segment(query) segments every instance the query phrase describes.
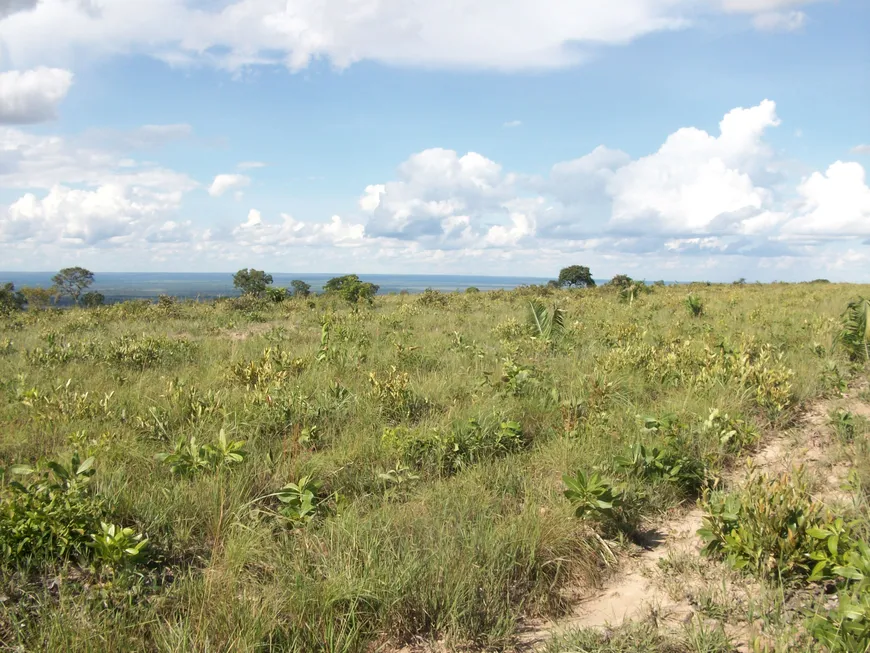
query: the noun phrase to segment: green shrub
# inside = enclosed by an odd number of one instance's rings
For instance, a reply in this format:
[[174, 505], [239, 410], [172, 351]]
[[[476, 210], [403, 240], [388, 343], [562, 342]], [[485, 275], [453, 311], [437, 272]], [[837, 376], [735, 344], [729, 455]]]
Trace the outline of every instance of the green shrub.
[[520, 450], [527, 445], [520, 423], [515, 421], [497, 421], [487, 420], [483, 423], [473, 418], [445, 432], [435, 429], [426, 430], [402, 428], [389, 428], [384, 430], [382, 441], [385, 448], [395, 454], [406, 464], [418, 469], [423, 468], [432, 469], [443, 475], [450, 475], [486, 460], [494, 459]]
[[603, 478], [596, 472], [587, 476], [582, 470], [578, 470], [574, 476], [564, 475], [562, 479], [566, 487], [564, 495], [571, 503], [574, 508], [576, 516], [580, 518], [590, 516], [594, 518], [606, 517], [612, 519], [615, 515], [615, 509], [621, 506], [623, 501], [623, 492], [611, 482]]
[[40, 563], [85, 554], [89, 536], [98, 526], [104, 507], [102, 500], [90, 491], [89, 482], [94, 473], [92, 457], [82, 462], [75, 454], [69, 466], [50, 461], [43, 468], [35, 470], [27, 466], [13, 466], [8, 474], [22, 479], [9, 481], [3, 488], [0, 497], [0, 549], [6, 563]]
[[851, 574], [850, 568], [858, 544], [850, 533], [850, 527], [828, 513], [811, 498], [802, 471], [795, 475], [786, 473], [776, 477], [755, 474], [742, 489], [730, 494], [717, 493], [710, 496], [705, 506], [704, 524], [699, 533], [705, 543], [703, 553], [723, 558], [736, 569], [743, 569], [755, 576], [789, 582], [802, 579], [817, 580]]
[[173, 473], [184, 475], [191, 475], [203, 471], [215, 471], [220, 468], [235, 465], [244, 461], [247, 453], [244, 449], [244, 441], [232, 441], [227, 439], [225, 431], [221, 429], [216, 442], [203, 445], [197, 444], [196, 438], [192, 437], [188, 440], [184, 437], [180, 438], [171, 452], [157, 454], [156, 459], [168, 465]]

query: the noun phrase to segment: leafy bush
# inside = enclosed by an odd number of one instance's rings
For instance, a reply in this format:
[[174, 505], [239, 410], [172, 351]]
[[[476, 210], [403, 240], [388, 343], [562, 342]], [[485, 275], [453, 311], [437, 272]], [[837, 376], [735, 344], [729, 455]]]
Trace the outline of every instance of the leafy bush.
[[528, 323], [535, 337], [549, 342], [557, 339], [564, 333], [564, 323], [565, 311], [554, 304], [549, 311], [539, 300], [533, 299], [528, 302]]
[[244, 449], [245, 440], [233, 441], [227, 439], [225, 432], [222, 428], [216, 442], [203, 445], [197, 444], [196, 437], [191, 437], [188, 441], [185, 437], [180, 438], [171, 452], [157, 454], [156, 459], [169, 465], [172, 472], [181, 475], [191, 475], [203, 471], [215, 471], [220, 468], [234, 465], [242, 462], [248, 453]]
[[296, 375], [306, 368], [306, 363], [304, 359], [294, 356], [288, 351], [272, 347], [264, 349], [260, 359], [247, 362], [236, 362], [230, 366], [230, 377], [242, 383], [248, 390], [278, 387], [284, 384], [291, 375]]
[[689, 294], [685, 300], [685, 305], [690, 314], [694, 317], [700, 317], [704, 312], [704, 306], [702, 300], [697, 296], [693, 294]]
[[870, 650], [870, 592], [866, 586], [852, 591], [841, 592], [838, 597], [838, 606], [824, 615], [818, 615], [809, 622], [809, 629], [814, 638], [824, 645], [830, 653], [848, 653], [865, 652]]
[[564, 475], [562, 480], [567, 487], [563, 494], [571, 503], [574, 508], [576, 516], [580, 518], [591, 516], [595, 518], [607, 517], [613, 518], [615, 509], [621, 506], [623, 497], [622, 491], [609, 481], [603, 478], [596, 472], [587, 476], [582, 470], [578, 470], [574, 476]]
[[137, 534], [134, 529], [100, 522], [100, 533], [94, 533], [90, 535], [91, 541], [86, 544], [92, 549], [95, 560], [113, 570], [126, 567], [141, 560], [144, 556], [144, 551], [149, 540], [141, 534]]
[[383, 377], [374, 372], [369, 373], [370, 393], [377, 403], [382, 415], [391, 421], [395, 422], [407, 419], [412, 420], [419, 419], [427, 409], [428, 403], [410, 388], [410, 378], [408, 372], [399, 372], [395, 366], [391, 366], [389, 371]]
[[17, 311], [22, 311], [27, 301], [25, 295], [20, 291], [16, 291], [13, 283], [6, 283], [0, 287], [0, 315], [7, 315]]
[[866, 361], [870, 356], [870, 318], [870, 300], [860, 296], [858, 299], [848, 303], [847, 307], [841, 318], [842, 328], [838, 336], [838, 341], [852, 360]]
[[277, 512], [295, 526], [302, 526], [311, 521], [317, 513], [320, 503], [318, 495], [321, 484], [309, 476], [304, 476], [295, 483], [290, 483], [274, 494], [281, 504]]
[[711, 412], [702, 426], [702, 430], [714, 436], [727, 452], [737, 453], [756, 444], [760, 439], [760, 433], [753, 425], [740, 418], [733, 418], [714, 408]]
[[481, 422], [473, 418], [445, 432], [435, 429], [425, 430], [402, 428], [388, 428], [383, 431], [382, 442], [384, 447], [395, 454], [406, 464], [418, 469], [423, 468], [432, 469], [443, 475], [450, 475], [484, 461], [504, 456], [521, 450], [526, 444], [521, 424], [515, 421]]
[[648, 447], [640, 442], [632, 446], [627, 455], [617, 457], [616, 461], [617, 465], [632, 474], [641, 478], [662, 480], [676, 484], [686, 493], [695, 494], [706, 482], [706, 467], [703, 462], [669, 448], [662, 449], [652, 446]]
[[705, 554], [725, 558], [735, 569], [744, 569], [756, 576], [789, 582], [798, 579], [817, 580], [859, 573], [851, 567], [855, 560], [854, 553], [860, 545], [851, 536], [849, 527], [823, 510], [822, 506], [812, 500], [801, 472], [795, 476], [786, 473], [776, 477], [755, 474], [740, 491], [727, 495], [718, 493], [711, 496], [705, 506], [704, 524], [699, 533], [705, 543], [703, 550]]
[[104, 502], [90, 491], [89, 482], [94, 473], [92, 457], [82, 461], [74, 454], [68, 467], [52, 460], [39, 470], [23, 465], [14, 466], [6, 472], [23, 480], [10, 480], [0, 492], [0, 548], [7, 563], [41, 563], [56, 559], [65, 559], [73, 555], [85, 555], [90, 533], [94, 532], [104, 511]]

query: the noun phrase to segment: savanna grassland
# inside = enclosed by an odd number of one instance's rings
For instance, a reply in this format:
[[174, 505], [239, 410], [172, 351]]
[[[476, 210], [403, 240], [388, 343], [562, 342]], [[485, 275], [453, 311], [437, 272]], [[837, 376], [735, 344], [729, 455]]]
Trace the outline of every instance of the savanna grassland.
[[[575, 600], [616, 577], [652, 527], [702, 501], [706, 556], [771, 598], [760, 618], [739, 605], [726, 614], [709, 601], [690, 623], [670, 629], [645, 620], [606, 632], [583, 631], [543, 644], [550, 651], [661, 651], [812, 650], [864, 651], [870, 641], [865, 573], [870, 574], [866, 503], [870, 466], [866, 419], [845, 409], [825, 417], [836, 438], [830, 454], [850, 466], [848, 500], [824, 502], [814, 490], [813, 473], [760, 474], [736, 490], [723, 480], [772, 435], [796, 428], [812, 402], [862, 388], [866, 352], [860, 311], [851, 314], [851, 339], [842, 337], [844, 308], [870, 287], [822, 284], [666, 287], [620, 293], [610, 288], [378, 296], [354, 305], [330, 295], [273, 302], [247, 297], [204, 303], [163, 300], [84, 308], [16, 311], [0, 319], [0, 579], [0, 646], [9, 651], [393, 651], [403, 649], [518, 650], [526, 623], [569, 613]], [[750, 623], [767, 619], [763, 641], [724, 627], [730, 619]]]

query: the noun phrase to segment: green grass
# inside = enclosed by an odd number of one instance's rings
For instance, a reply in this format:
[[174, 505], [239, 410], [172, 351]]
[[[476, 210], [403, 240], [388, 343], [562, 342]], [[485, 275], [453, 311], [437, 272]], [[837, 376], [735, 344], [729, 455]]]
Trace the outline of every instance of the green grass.
[[[606, 569], [598, 533], [627, 542], [646, 524], [696, 496], [662, 474], [634, 474], [615, 463], [635, 445], [676, 446], [713, 477], [741, 452], [703, 426], [713, 408], [764, 431], [790, 425], [803, 401], [832, 392], [853, 363], [834, 343], [844, 305], [866, 290], [847, 285], [697, 286], [690, 290], [704, 306], [698, 317], [685, 310], [686, 288], [658, 288], [624, 303], [612, 289], [555, 292], [541, 300], [564, 310], [563, 327], [542, 336], [526, 324], [532, 293], [525, 291], [382, 297], [353, 309], [329, 296], [274, 304], [234, 300], [211, 303], [130, 303], [88, 310], [34, 311], [0, 318], [0, 466], [95, 456], [90, 490], [105, 502], [104, 519], [148, 536], [147, 559], [128, 569], [114, 569], [88, 554], [36, 564], [10, 552], [1, 559], [5, 601], [0, 602], [0, 646], [29, 650], [288, 651], [366, 651], [423, 638], [462, 647], [510, 648], [521, 617], [564, 612], [564, 586], [594, 586]], [[624, 490], [620, 520], [577, 518], [563, 492], [562, 475], [598, 472]], [[215, 445], [222, 428], [230, 441], [244, 441], [244, 460], [180, 475], [158, 459], [180, 440]], [[310, 520], [288, 520], [274, 494], [307, 475], [321, 483]], [[640, 630], [625, 636], [645, 643], [640, 650], [720, 651], [716, 633], [694, 645], [689, 631], [676, 640]], [[594, 644], [591, 635], [559, 650], [628, 651], [625, 643]], [[675, 433], [645, 427], [644, 418], [675, 415]], [[501, 423], [517, 422], [522, 438], [504, 441]], [[391, 446], [385, 428], [401, 435], [403, 446]]]

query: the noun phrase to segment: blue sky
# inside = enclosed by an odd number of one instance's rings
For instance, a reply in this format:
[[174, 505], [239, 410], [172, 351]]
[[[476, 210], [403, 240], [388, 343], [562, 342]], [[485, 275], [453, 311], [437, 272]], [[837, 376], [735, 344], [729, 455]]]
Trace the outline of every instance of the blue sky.
[[870, 7], [864, 0], [621, 0], [604, 3], [576, 0], [460, 0], [446, 4], [391, 0], [0, 0], [0, 270], [48, 270], [75, 263], [100, 271], [228, 271], [251, 266], [279, 272], [440, 273], [554, 275], [563, 264], [586, 263], [598, 278], [624, 273], [647, 278], [796, 280], [819, 277], [870, 282], [870, 190], [865, 172], [870, 159]]

